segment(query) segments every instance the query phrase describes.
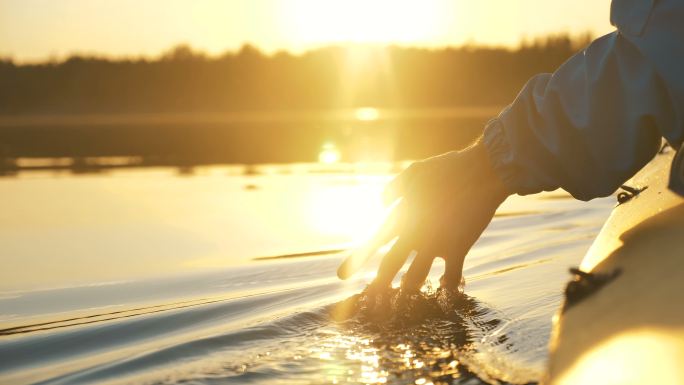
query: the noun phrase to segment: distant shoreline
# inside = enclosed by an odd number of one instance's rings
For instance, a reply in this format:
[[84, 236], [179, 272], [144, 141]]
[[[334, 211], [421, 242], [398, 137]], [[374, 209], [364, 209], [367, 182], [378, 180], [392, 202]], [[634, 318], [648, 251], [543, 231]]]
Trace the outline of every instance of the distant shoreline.
[[211, 114], [194, 113], [182, 114], [114, 114], [0, 116], [0, 175], [11, 175], [28, 170], [70, 170], [77, 173], [87, 173], [119, 168], [144, 167], [177, 167], [182, 170], [208, 165], [245, 165], [319, 162], [322, 151], [334, 150], [336, 162], [389, 162], [421, 158], [464, 147], [482, 132], [485, 123], [500, 112], [500, 106], [468, 107], [395, 110], [374, 109], [367, 107], [359, 109]]
[[[254, 123], [262, 122], [273, 123], [331, 120], [338, 121], [342, 120], [353, 121], [359, 120], [355, 113], [359, 110], [373, 107], [361, 107], [357, 108], [305, 110], [209, 112], [170, 113], [111, 113], [103, 114], [81, 113], [45, 114], [32, 113], [28, 114], [0, 114], [0, 129], [5, 128], [28, 127], [45, 125], [54, 126], [92, 126], [116, 124], [152, 124], [156, 125], [177, 124]], [[398, 109], [400, 108], [378, 109], [379, 114], [376, 120], [431, 119], [484, 118], [496, 116], [504, 106], [498, 105], [485, 105], [481, 106], [465, 106]]]

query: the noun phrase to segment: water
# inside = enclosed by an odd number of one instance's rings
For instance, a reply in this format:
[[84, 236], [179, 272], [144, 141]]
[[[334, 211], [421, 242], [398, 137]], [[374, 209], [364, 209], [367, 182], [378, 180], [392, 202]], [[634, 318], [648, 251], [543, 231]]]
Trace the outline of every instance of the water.
[[[371, 233], [384, 214], [378, 197], [393, 168], [382, 166], [332, 173], [313, 173], [310, 165], [261, 167], [255, 175], [243, 175], [241, 168], [207, 168], [185, 177], [168, 170], [121, 171], [111, 175], [30, 174], [0, 180], [0, 258], [0, 383], [96, 383], [309, 384], [364, 383], [430, 384], [531, 383], [539, 380], [544, 370], [551, 319], [560, 302], [570, 267], [578, 264], [615, 202], [612, 198], [579, 203], [560, 191], [529, 197], [512, 197], [504, 204], [465, 262], [466, 296], [440, 301], [436, 294], [405, 297], [379, 313], [349, 311], [366, 305], [356, 297], [372, 276], [373, 265], [347, 282], [338, 281], [334, 271], [346, 252], [332, 252], [310, 257], [257, 258], [329, 250], [344, 250]], [[435, 283], [444, 265], [437, 263], [430, 275]]]

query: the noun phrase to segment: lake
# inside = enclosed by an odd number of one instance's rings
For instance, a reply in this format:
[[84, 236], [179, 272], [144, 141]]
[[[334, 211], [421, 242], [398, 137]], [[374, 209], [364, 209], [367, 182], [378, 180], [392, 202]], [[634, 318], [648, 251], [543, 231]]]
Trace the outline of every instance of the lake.
[[[28, 172], [0, 179], [0, 259], [0, 382], [4, 384], [122, 383], [283, 384], [422, 384], [437, 383], [474, 384], [503, 382], [526, 383], [538, 381], [544, 369], [552, 317], [560, 303], [571, 265], [577, 266], [615, 203], [614, 197], [579, 203], [561, 191], [508, 199], [467, 258], [464, 269], [466, 296], [448, 317], [427, 315], [404, 325], [382, 326], [356, 316], [341, 320], [332, 316], [336, 304], [362, 291], [373, 276], [376, 260], [349, 281], [338, 281], [334, 270], [349, 250], [371, 234], [386, 213], [379, 196], [385, 184], [407, 163], [379, 164], [310, 164], [198, 167], [188, 174], [162, 168], [140, 169], [94, 174]], [[429, 277], [436, 282], [444, 265], [437, 263]]]

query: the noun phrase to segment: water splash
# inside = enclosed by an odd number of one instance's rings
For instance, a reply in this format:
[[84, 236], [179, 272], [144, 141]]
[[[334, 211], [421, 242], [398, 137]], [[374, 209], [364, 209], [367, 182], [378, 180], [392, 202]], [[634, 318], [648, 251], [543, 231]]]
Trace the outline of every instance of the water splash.
[[[531, 383], [529, 373], [510, 367], [503, 369], [491, 366], [491, 358], [483, 359], [483, 336], [495, 330], [502, 322], [502, 315], [473, 298], [463, 294], [462, 287], [456, 290], [436, 289], [429, 283], [421, 291], [415, 291], [393, 288], [378, 291], [370, 287], [360, 293], [330, 307], [330, 317], [339, 324], [338, 334], [333, 341], [356, 341], [357, 348], [348, 348], [346, 358], [354, 358], [367, 363], [369, 351], [373, 367], [361, 366], [370, 374], [357, 379], [359, 383], [470, 384]], [[505, 335], [495, 340], [486, 340], [488, 344], [506, 345]], [[504, 374], [506, 378], [497, 377]]]

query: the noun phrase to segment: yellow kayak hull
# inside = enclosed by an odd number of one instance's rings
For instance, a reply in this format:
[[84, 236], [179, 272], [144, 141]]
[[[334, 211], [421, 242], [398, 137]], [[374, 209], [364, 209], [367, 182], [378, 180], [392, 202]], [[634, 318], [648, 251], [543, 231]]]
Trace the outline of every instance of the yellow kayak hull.
[[566, 292], [565, 304], [554, 319], [554, 330], [551, 341], [548, 376], [543, 383], [550, 384], [684, 384], [684, 199], [667, 189], [670, 165], [675, 151], [659, 155], [627, 184], [632, 187], [647, 188], [616, 207], [581, 263], [580, 270], [591, 274], [577, 273], [575, 287], [581, 286], [583, 295], [573, 297]]

